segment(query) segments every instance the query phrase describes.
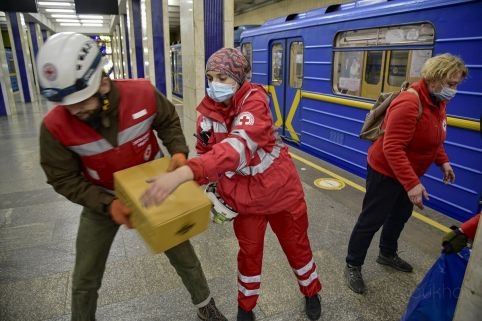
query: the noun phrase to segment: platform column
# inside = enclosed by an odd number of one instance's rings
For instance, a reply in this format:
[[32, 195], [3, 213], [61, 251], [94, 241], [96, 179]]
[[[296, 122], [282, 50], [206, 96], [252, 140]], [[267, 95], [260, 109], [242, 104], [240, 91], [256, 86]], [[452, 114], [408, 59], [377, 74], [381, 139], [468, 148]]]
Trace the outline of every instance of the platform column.
[[31, 102], [36, 100], [35, 87], [34, 83], [33, 68], [30, 57], [30, 49], [28, 43], [26, 26], [23, 18], [23, 14], [14, 12], [6, 13], [8, 30], [10, 39], [11, 39], [12, 49], [18, 81], [21, 101], [25, 103]]
[[180, 0], [180, 21], [181, 43], [182, 65], [183, 89], [183, 118], [184, 132], [189, 145], [193, 146], [195, 142], [194, 134], [197, 117], [196, 107], [205, 95], [205, 47], [204, 12], [203, 5], [204, 1], [200, 1]]
[[133, 48], [135, 48], [136, 70], [136, 78], [145, 78], [144, 71], [144, 58], [143, 51], [142, 26], [141, 9], [140, 0], [132, 0], [132, 18], [134, 39], [133, 44]]
[[141, 0], [142, 35], [144, 59], [144, 70], [145, 78], [150, 80], [151, 82], [161, 93], [166, 94], [166, 86], [164, 41], [164, 25], [163, 2], [156, 0]]
[[15, 114], [15, 102], [13, 94], [7, 60], [2, 33], [0, 31], [0, 117]]
[[43, 29], [42, 28], [41, 33], [43, 41], [44, 42], [46, 41], [48, 37], [47, 30]]
[[164, 63], [165, 77], [166, 81], [165, 83], [166, 91], [165, 96], [172, 102], [172, 74], [171, 70], [170, 51], [170, 42], [169, 21], [169, 17], [168, 0], [162, 0], [162, 8], [164, 15], [163, 23], [164, 39], [164, 44], [163, 48], [164, 52]]
[[224, 47], [233, 47], [234, 45], [234, 0], [224, 0], [224, 19], [223, 17], [224, 23]]
[[128, 29], [129, 29], [127, 17], [127, 14], [120, 15], [121, 23], [122, 45], [123, 45], [124, 65], [124, 77], [129, 79], [132, 78], [131, 59], [130, 49], [129, 42], [129, 33]]
[[39, 46], [37, 34], [37, 28], [38, 24], [33, 22], [29, 22], [31, 23], [28, 23], [28, 37], [29, 45], [31, 49], [30, 52], [31, 60], [33, 64], [33, 74], [35, 86], [35, 90], [38, 96], [39, 94], [40, 96], [40, 90], [39, 86], [36, 62], [36, 57], [40, 46]]
[[133, 6], [132, 4], [133, 0], [126, 0], [126, 31], [127, 29], [126, 41], [128, 52], [130, 64], [129, 65], [131, 74], [129, 78], [137, 78], [137, 70], [136, 45], [134, 31], [134, 25]]

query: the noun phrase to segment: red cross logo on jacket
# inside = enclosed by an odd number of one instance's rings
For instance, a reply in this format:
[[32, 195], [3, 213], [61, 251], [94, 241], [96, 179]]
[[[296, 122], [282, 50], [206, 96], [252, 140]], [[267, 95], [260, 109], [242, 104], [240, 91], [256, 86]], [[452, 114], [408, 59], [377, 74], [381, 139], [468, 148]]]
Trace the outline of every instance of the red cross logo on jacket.
[[249, 112], [243, 112], [236, 118], [238, 119], [236, 123], [238, 125], [244, 126], [247, 125], [253, 125], [254, 123], [254, 116]]

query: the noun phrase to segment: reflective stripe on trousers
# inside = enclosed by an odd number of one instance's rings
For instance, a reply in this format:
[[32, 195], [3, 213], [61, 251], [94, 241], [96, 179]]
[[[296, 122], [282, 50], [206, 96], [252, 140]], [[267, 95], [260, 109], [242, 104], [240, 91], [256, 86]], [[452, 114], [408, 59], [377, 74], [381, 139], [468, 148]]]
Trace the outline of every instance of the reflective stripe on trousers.
[[234, 230], [239, 243], [238, 262], [238, 305], [246, 311], [250, 311], [255, 307], [260, 291], [261, 274], [265, 232], [268, 222], [278, 238], [281, 246], [297, 279], [301, 293], [306, 296], [313, 296], [320, 291], [321, 287], [307, 234], [308, 222], [306, 210], [306, 204], [302, 198], [293, 209], [269, 215], [238, 215], [234, 220]]

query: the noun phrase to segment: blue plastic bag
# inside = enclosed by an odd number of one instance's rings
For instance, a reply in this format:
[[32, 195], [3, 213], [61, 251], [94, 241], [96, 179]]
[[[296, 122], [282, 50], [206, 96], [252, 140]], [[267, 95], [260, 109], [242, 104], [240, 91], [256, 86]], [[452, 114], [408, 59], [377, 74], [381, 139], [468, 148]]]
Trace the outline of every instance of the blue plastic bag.
[[452, 254], [448, 255], [442, 254], [431, 268], [417, 287], [411, 297], [405, 313], [402, 317], [401, 321], [452, 321], [467, 265], [470, 255], [470, 250], [465, 248], [457, 254]]

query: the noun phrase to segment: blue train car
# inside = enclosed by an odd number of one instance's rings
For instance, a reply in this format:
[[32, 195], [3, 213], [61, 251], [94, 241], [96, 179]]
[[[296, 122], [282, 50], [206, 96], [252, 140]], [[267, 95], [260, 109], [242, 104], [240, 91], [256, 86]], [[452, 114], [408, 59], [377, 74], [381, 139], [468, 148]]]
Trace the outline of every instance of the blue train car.
[[[172, 88], [172, 93], [177, 96], [181, 98], [183, 97], [182, 78], [182, 63], [181, 44], [170, 45], [171, 66]], [[242, 25], [234, 28], [234, 47], [239, 47], [240, 43], [241, 35], [243, 31], [259, 27], [259, 25]]]
[[234, 36], [233, 34], [234, 42], [234, 47], [237, 48], [240, 46], [241, 42], [241, 34], [246, 30], [247, 30], [259, 27], [261, 25], [242, 25], [234, 27]]
[[448, 127], [445, 147], [457, 176], [455, 184], [443, 185], [441, 171], [433, 165], [422, 179], [430, 195], [429, 206], [459, 220], [465, 220], [478, 211], [482, 185], [482, 140], [479, 134], [482, 109], [482, 21], [482, 1], [458, 0], [362, 0], [273, 19], [256, 29], [244, 31], [242, 35], [242, 50], [252, 65], [251, 81], [266, 85], [270, 94], [273, 117], [285, 140], [301, 149], [361, 176], [366, 177], [367, 151], [370, 143], [359, 139], [358, 135], [367, 111], [381, 92], [396, 91], [404, 80], [413, 81], [419, 79], [421, 66], [431, 56], [447, 52], [460, 56], [469, 67], [469, 76], [459, 87], [458, 95], [448, 104]]

